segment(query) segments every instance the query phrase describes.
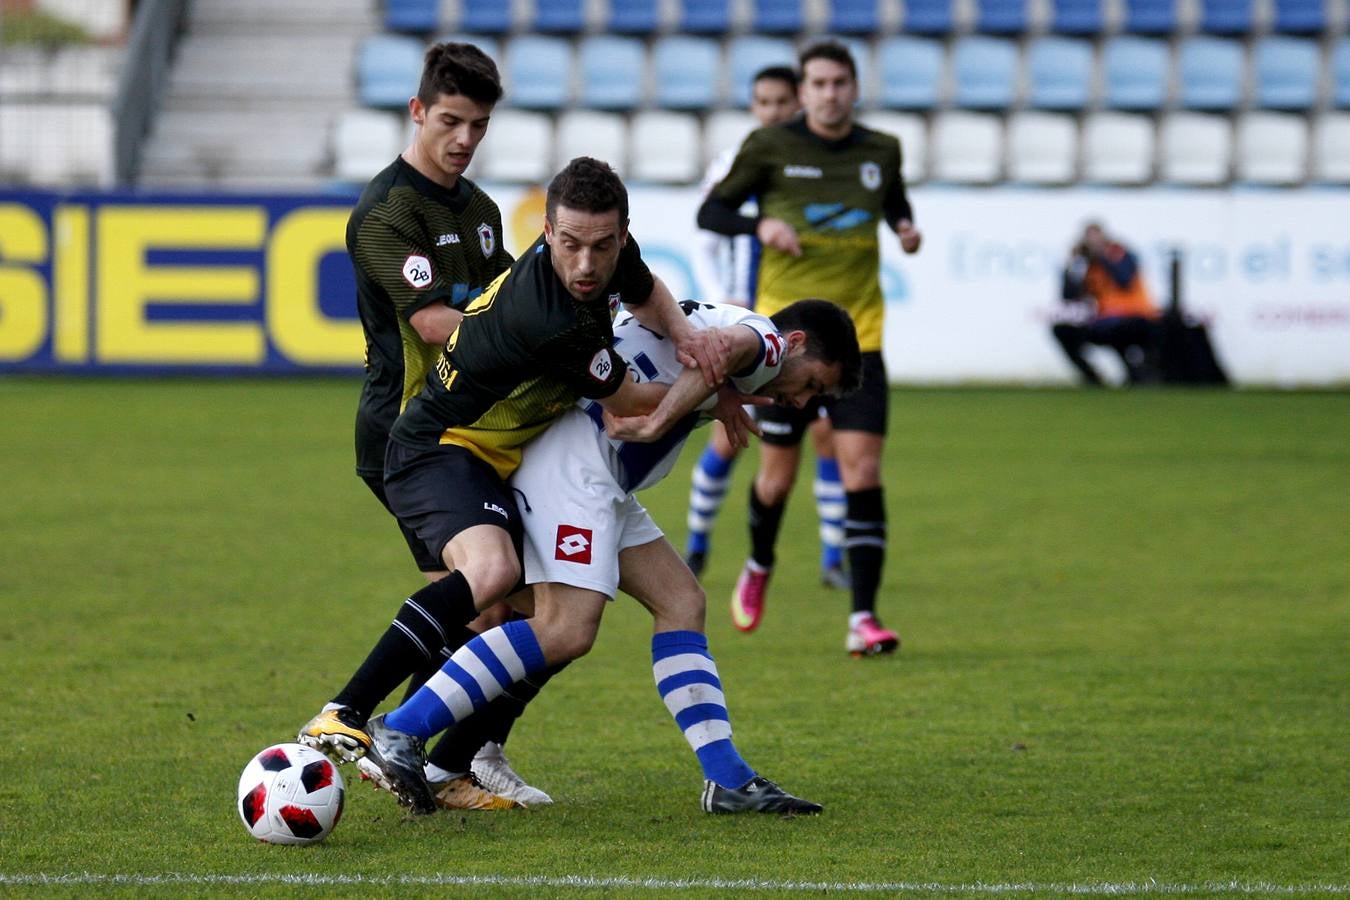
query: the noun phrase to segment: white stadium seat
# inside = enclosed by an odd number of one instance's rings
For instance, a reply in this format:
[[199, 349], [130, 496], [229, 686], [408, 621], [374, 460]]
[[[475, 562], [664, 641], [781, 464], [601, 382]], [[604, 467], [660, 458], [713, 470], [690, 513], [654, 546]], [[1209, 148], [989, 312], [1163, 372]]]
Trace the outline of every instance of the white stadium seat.
[[1088, 116], [1085, 120], [1082, 141], [1083, 178], [1089, 182], [1129, 185], [1144, 184], [1152, 179], [1154, 171], [1155, 136], [1152, 122], [1144, 116], [1112, 112], [1103, 112]]
[[550, 170], [553, 157], [553, 139], [551, 118], [547, 114], [513, 109], [494, 111], [490, 129], [476, 153], [471, 176], [491, 181], [543, 183], [553, 174]]
[[1350, 184], [1350, 112], [1328, 112], [1320, 116], [1314, 125], [1312, 177], [1317, 182]]
[[1161, 127], [1160, 144], [1160, 179], [1175, 184], [1198, 185], [1219, 185], [1228, 182], [1231, 173], [1232, 151], [1232, 128], [1228, 117], [1186, 112], [1176, 112], [1167, 117]]
[[927, 176], [927, 160], [928, 129], [923, 117], [917, 114], [883, 111], [865, 113], [860, 119], [864, 125], [895, 136], [900, 140], [902, 157], [902, 174], [907, 184], [915, 184], [923, 181]]
[[693, 115], [666, 111], [644, 111], [636, 114], [630, 124], [632, 164], [630, 171], [635, 180], [664, 183], [695, 183], [702, 175], [700, 146], [701, 136], [697, 118]]
[[1254, 184], [1291, 185], [1303, 182], [1307, 176], [1308, 128], [1305, 116], [1266, 112], [1251, 112], [1240, 118], [1237, 130], [1236, 176], [1238, 180]]
[[1003, 166], [1003, 138], [1001, 120], [995, 115], [967, 112], [947, 112], [936, 117], [933, 127], [932, 148], [932, 175], [936, 180], [963, 183], [991, 183], [999, 180]]
[[1074, 120], [1070, 116], [1028, 111], [1013, 115], [1008, 122], [1008, 176], [1015, 181], [1036, 184], [1066, 184], [1075, 180], [1077, 167], [1078, 137]]
[[555, 144], [554, 172], [559, 171], [572, 159], [581, 156], [588, 156], [608, 162], [622, 178], [626, 176], [628, 154], [626, 145], [627, 131], [624, 119], [621, 115], [593, 110], [575, 109], [563, 113], [558, 117]]
[[735, 109], [719, 109], [710, 113], [705, 124], [703, 136], [703, 149], [705, 162], [710, 161], [725, 149], [738, 147], [747, 135], [758, 126], [758, 121], [750, 113]]
[[344, 110], [334, 130], [333, 145], [336, 178], [344, 181], [365, 182], [390, 164], [404, 148], [402, 141], [402, 120], [406, 115], [366, 108]]

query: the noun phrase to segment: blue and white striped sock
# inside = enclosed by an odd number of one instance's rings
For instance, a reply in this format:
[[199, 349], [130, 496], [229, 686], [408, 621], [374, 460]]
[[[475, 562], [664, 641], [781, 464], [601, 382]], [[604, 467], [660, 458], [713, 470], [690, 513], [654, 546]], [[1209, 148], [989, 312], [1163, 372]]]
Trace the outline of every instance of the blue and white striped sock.
[[546, 667], [543, 653], [528, 621], [512, 621], [483, 633], [455, 651], [447, 662], [408, 700], [386, 716], [385, 723], [390, 728], [424, 738], [428, 738], [481, 709], [517, 681], [543, 671]]
[[694, 631], [673, 631], [654, 634], [652, 640], [653, 671], [658, 691], [697, 757], [707, 779], [727, 788], [739, 788], [756, 774], [741, 757], [733, 744], [729, 717], [715, 663], [709, 652], [706, 636]]
[[692, 472], [687, 523], [689, 531], [686, 552], [708, 553], [710, 534], [725, 497], [735, 456], [725, 459], [718, 455], [710, 444], [705, 447]]
[[837, 568], [842, 564], [844, 536], [843, 522], [846, 510], [845, 493], [841, 480], [837, 460], [833, 458], [818, 458], [813, 489], [819, 521], [819, 535], [822, 548], [821, 569]]

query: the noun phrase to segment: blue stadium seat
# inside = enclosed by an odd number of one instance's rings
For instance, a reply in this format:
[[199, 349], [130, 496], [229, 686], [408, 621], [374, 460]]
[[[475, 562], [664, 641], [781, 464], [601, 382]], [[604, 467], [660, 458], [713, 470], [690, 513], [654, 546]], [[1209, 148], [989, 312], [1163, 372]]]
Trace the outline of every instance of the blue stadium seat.
[[832, 0], [829, 4], [828, 31], [839, 34], [852, 34], [869, 36], [879, 31], [882, 26], [880, 19], [877, 0]]
[[505, 65], [506, 95], [512, 106], [528, 109], [561, 109], [570, 103], [570, 88], [572, 64], [572, 45], [567, 38], [532, 35], [522, 35], [511, 40], [505, 51]]
[[547, 0], [547, 2], [537, 3], [533, 27], [536, 32], [555, 34], [577, 34], [585, 29], [585, 18], [582, 0]]
[[1255, 99], [1258, 106], [1271, 109], [1296, 110], [1308, 110], [1316, 105], [1321, 53], [1315, 41], [1286, 37], [1267, 37], [1257, 42], [1254, 50]]
[[658, 0], [611, 0], [608, 31], [621, 34], [648, 35], [656, 32], [660, 26], [660, 13]]
[[1057, 33], [1075, 35], [1096, 35], [1102, 32], [1105, 24], [1101, 0], [1053, 0], [1051, 30]]
[[1253, 0], [1201, 0], [1200, 30], [1210, 34], [1233, 35], [1245, 35], [1253, 30]]
[[645, 78], [646, 51], [639, 38], [604, 35], [594, 35], [582, 39], [579, 46], [579, 63], [581, 74], [581, 106], [609, 110], [629, 110], [641, 105]]
[[953, 46], [952, 54], [954, 87], [953, 102], [956, 106], [973, 109], [999, 110], [1009, 108], [1014, 103], [1017, 80], [1017, 52], [1015, 43], [1006, 39], [978, 36], [969, 36], [957, 40]]
[[766, 34], [794, 34], [804, 29], [804, 17], [801, 0], [753, 0], [753, 31]]
[[1327, 19], [1323, 0], [1275, 0], [1274, 5], [1273, 30], [1280, 33], [1315, 35], [1327, 27]]
[[1026, 0], [976, 0], [976, 30], [983, 33], [1007, 35], [1019, 34], [1027, 30], [1028, 20]]
[[1114, 109], [1137, 110], [1157, 110], [1166, 103], [1168, 90], [1168, 48], [1164, 41], [1141, 37], [1119, 36], [1105, 43], [1102, 60], [1105, 105]]
[[955, 20], [951, 0], [909, 0], [905, 4], [905, 10], [902, 27], [906, 33], [937, 36], [950, 34], [955, 29]]
[[1093, 66], [1092, 44], [1084, 40], [1056, 37], [1045, 37], [1032, 41], [1027, 50], [1027, 65], [1029, 77], [1029, 104], [1037, 109], [1082, 110], [1090, 104]]
[[513, 26], [512, 5], [501, 0], [462, 0], [462, 14], [458, 27], [463, 32], [500, 35], [510, 32]]
[[1180, 47], [1178, 65], [1180, 103], [1184, 108], [1202, 110], [1233, 110], [1241, 104], [1243, 83], [1243, 52], [1240, 42], [1219, 38], [1199, 36], [1184, 40]]
[[421, 40], [412, 37], [386, 34], [370, 36], [362, 41], [358, 54], [357, 69], [358, 96], [362, 105], [379, 108], [403, 108], [417, 91], [421, 75], [425, 46]]
[[1350, 108], [1350, 38], [1342, 38], [1336, 44], [1332, 53], [1331, 63], [1332, 75], [1332, 99], [1335, 106], [1339, 108]]
[[669, 35], [657, 39], [652, 48], [654, 103], [664, 108], [684, 110], [700, 110], [719, 105], [718, 88], [722, 66], [719, 46], [715, 39], [685, 35]]
[[731, 28], [731, 19], [728, 0], [680, 0], [679, 31], [696, 34], [723, 34]]
[[940, 99], [943, 64], [943, 50], [940, 42], [925, 38], [898, 36], [881, 40], [877, 50], [880, 73], [881, 105], [888, 108], [925, 110], [937, 107]]
[[1126, 33], [1149, 35], [1169, 35], [1178, 29], [1177, 0], [1125, 0], [1125, 16], [1123, 28]]
[[796, 53], [791, 42], [786, 39], [773, 38], [754, 35], [745, 35], [732, 39], [728, 51], [728, 71], [731, 103], [739, 107], [748, 107], [750, 102], [751, 80], [760, 69], [772, 65], [783, 65], [796, 66]]
[[439, 17], [439, 0], [385, 0], [385, 28], [393, 32], [429, 33], [434, 31], [440, 26]]

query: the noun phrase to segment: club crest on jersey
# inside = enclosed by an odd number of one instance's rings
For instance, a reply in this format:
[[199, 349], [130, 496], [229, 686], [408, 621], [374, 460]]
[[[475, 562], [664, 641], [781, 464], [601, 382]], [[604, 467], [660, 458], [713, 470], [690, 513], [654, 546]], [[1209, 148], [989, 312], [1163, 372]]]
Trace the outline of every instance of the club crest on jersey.
[[591, 375], [600, 382], [607, 381], [614, 369], [613, 363], [607, 350], [600, 350], [595, 355], [589, 365], [588, 369]]
[[430, 286], [433, 280], [431, 265], [427, 257], [415, 254], [407, 257], [402, 268], [402, 275], [409, 285], [415, 289], [421, 290]]
[[861, 164], [860, 169], [860, 179], [862, 186], [868, 190], [877, 190], [881, 185], [882, 179], [880, 166], [874, 162], [869, 161]]
[[621, 294], [616, 292], [609, 295], [607, 299], [611, 318], [617, 314], [621, 300]]
[[785, 347], [785, 340], [779, 332], [773, 332], [764, 335], [765, 349], [765, 366], [774, 367], [779, 365], [783, 358]]
[[557, 529], [555, 545], [555, 559], [585, 565], [590, 565], [592, 561], [592, 530], [572, 525], [560, 524]]
[[480, 242], [480, 247], [485, 257], [490, 257], [494, 253], [496, 246], [496, 237], [493, 228], [486, 223], [482, 223], [478, 226], [477, 231]]

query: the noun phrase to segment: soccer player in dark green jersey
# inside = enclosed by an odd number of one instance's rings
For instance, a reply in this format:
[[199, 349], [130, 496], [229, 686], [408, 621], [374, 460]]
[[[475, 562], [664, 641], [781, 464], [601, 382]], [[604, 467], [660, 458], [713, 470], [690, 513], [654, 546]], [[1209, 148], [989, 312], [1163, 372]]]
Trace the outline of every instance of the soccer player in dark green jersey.
[[[896, 138], [857, 124], [853, 117], [858, 91], [855, 61], [843, 45], [827, 41], [808, 46], [800, 55], [802, 116], [785, 124], [758, 129], [747, 136], [727, 176], [714, 188], [699, 210], [698, 226], [726, 234], [756, 234], [762, 243], [756, 310], [769, 315], [800, 297], [821, 297], [843, 306], [854, 319], [865, 362], [862, 388], [828, 405], [845, 495], [845, 540], [851, 577], [852, 606], [845, 648], [855, 656], [893, 652], [899, 645], [898, 635], [882, 626], [874, 613], [886, 550], [886, 521], [880, 463], [887, 423], [888, 386], [881, 351], [885, 302], [880, 289], [878, 225], [884, 221], [907, 254], [918, 251], [921, 240], [901, 175], [901, 149]], [[732, 619], [740, 630], [753, 630], [761, 620], [778, 530], [800, 457], [800, 440], [810, 417], [768, 408], [758, 412], [762, 430], [761, 465], [750, 495], [752, 550], [732, 597]], [[759, 217], [742, 216], [738, 208], [751, 196], [759, 198]]]

